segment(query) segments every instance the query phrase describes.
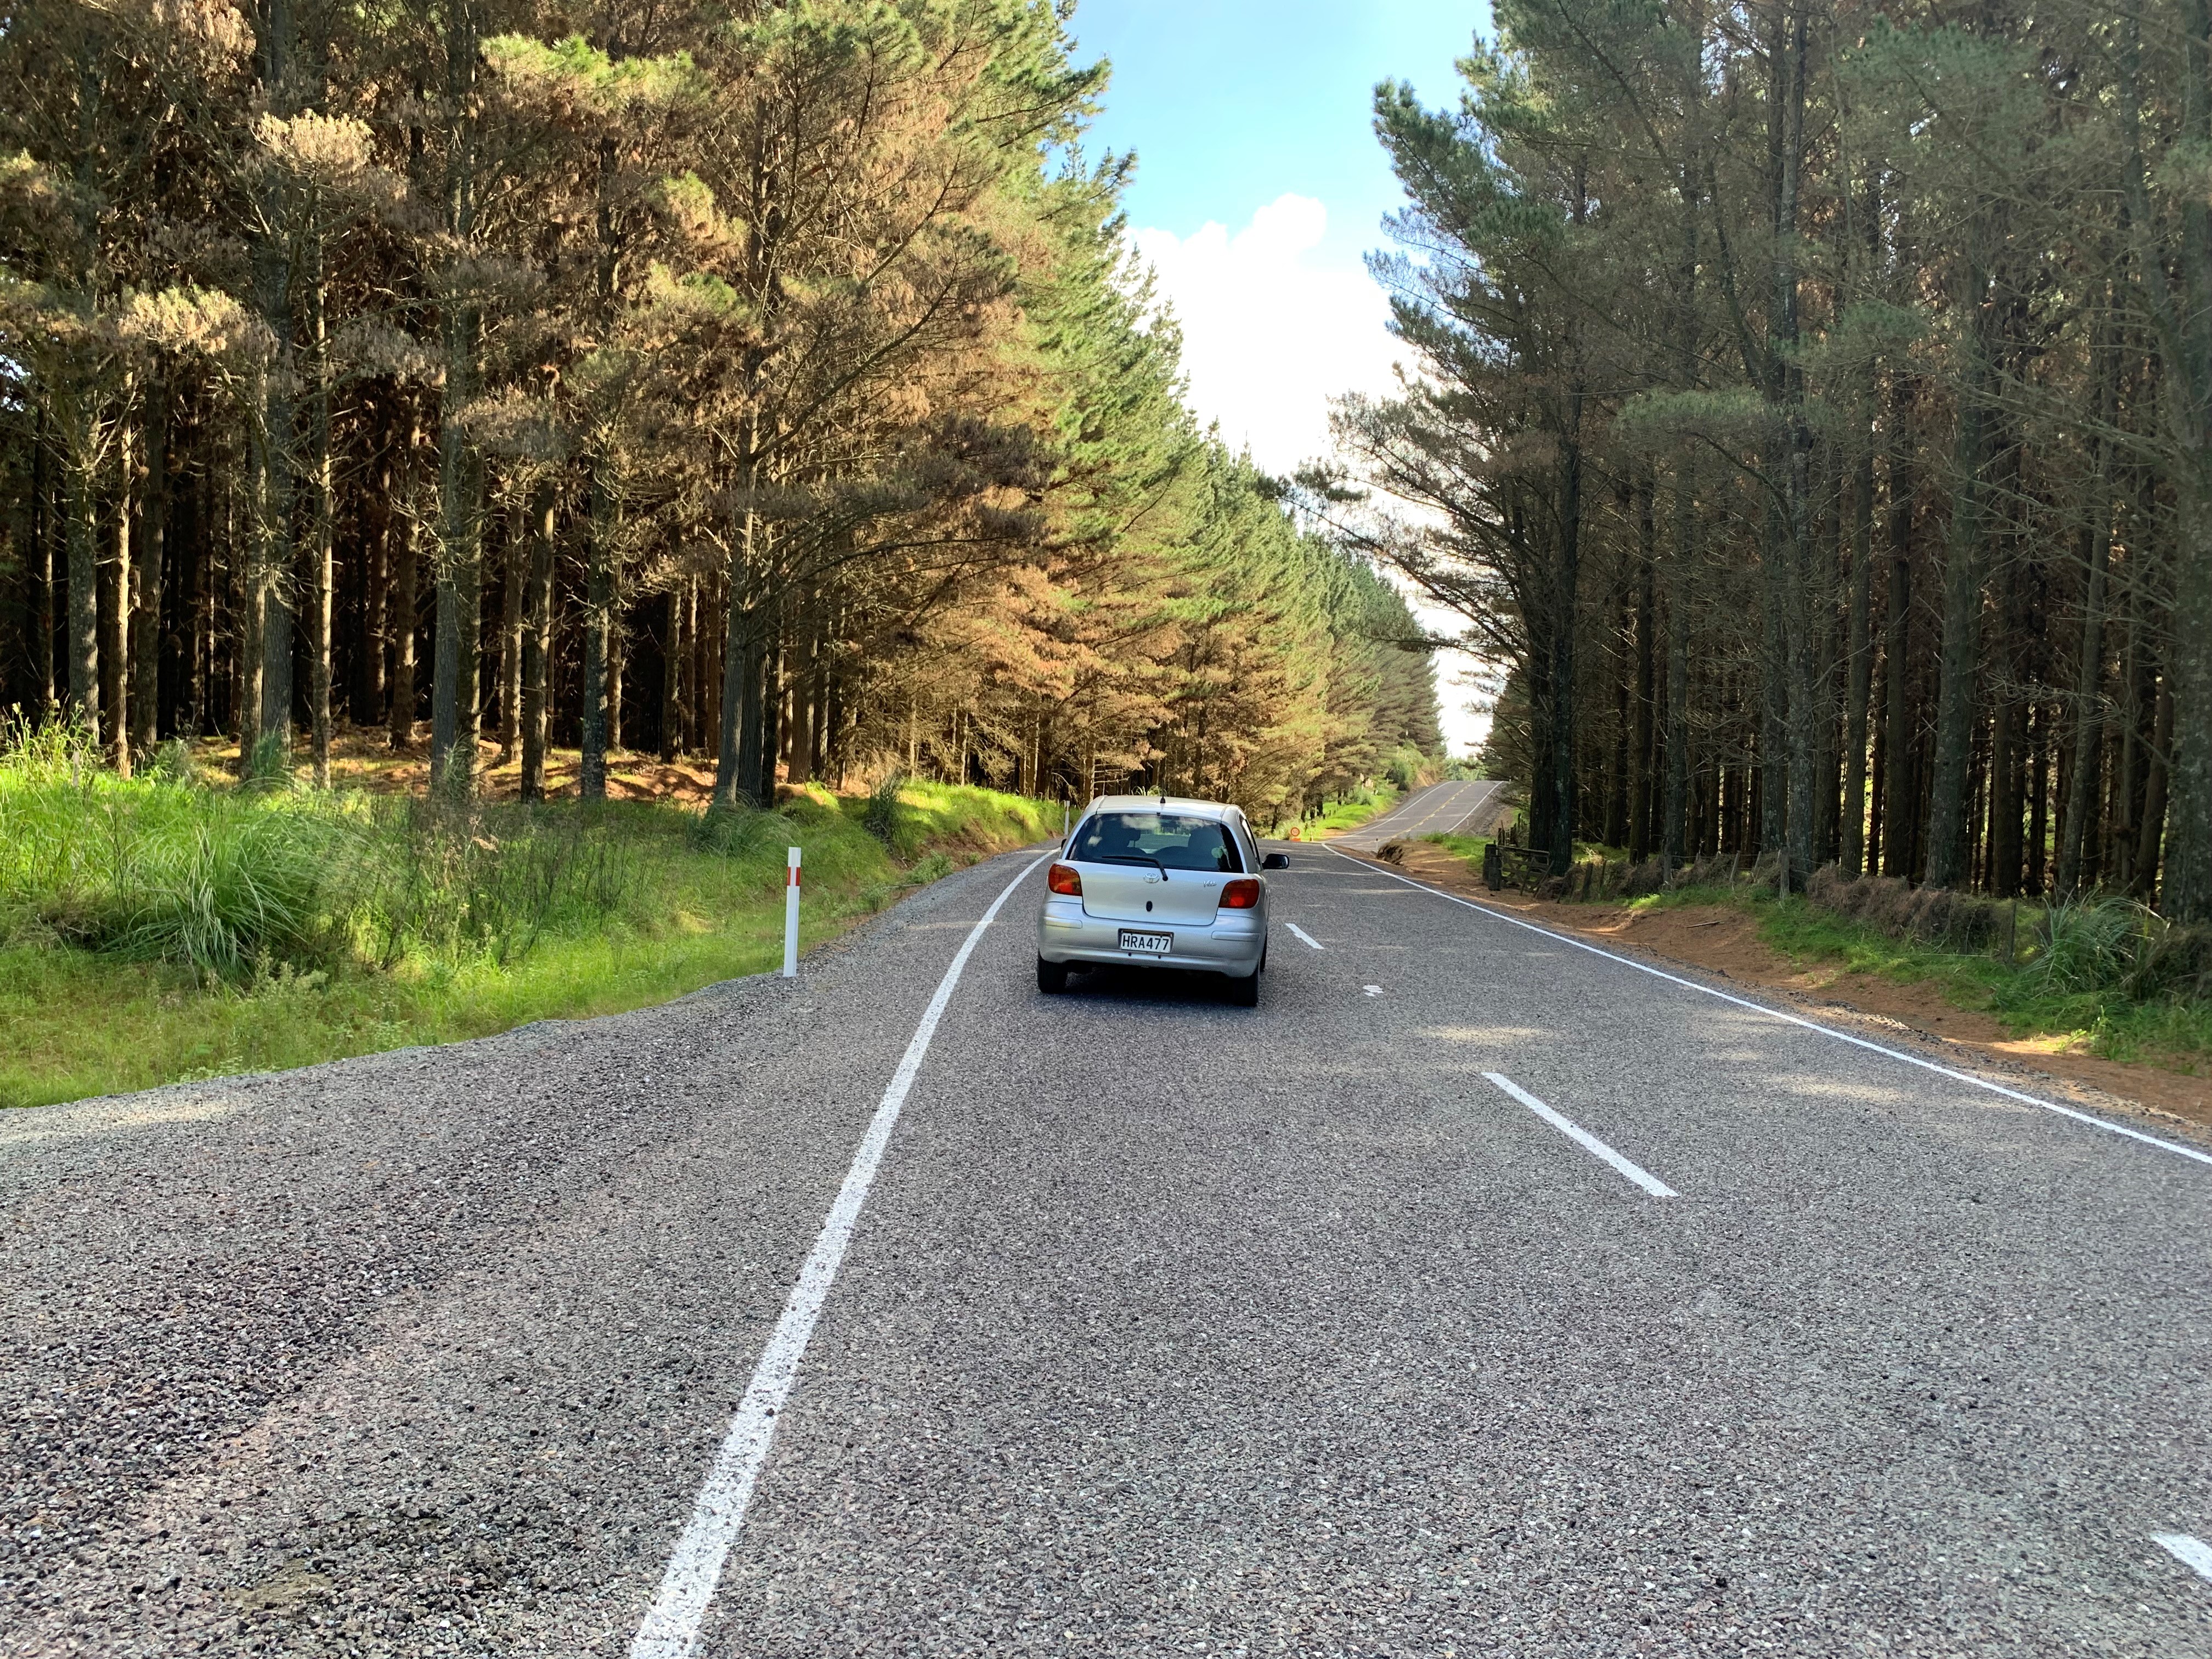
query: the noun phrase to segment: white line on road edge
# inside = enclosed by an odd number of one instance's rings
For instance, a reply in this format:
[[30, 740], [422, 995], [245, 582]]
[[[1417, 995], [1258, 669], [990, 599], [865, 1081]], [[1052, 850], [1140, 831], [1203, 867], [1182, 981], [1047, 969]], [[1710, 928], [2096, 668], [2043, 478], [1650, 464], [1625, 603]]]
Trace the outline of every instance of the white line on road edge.
[[915, 1081], [949, 999], [983, 933], [1015, 889], [1043, 858], [1025, 865], [975, 924], [941, 979], [866, 1133], [754, 1372], [687, 1525], [675, 1545], [657, 1594], [630, 1646], [631, 1659], [684, 1659], [692, 1652], [701, 1625], [768, 1455], [780, 1413], [796, 1381], [798, 1369], [850, 1241], [906, 1096]]
[[1351, 857], [1332, 848], [1331, 851], [1357, 866], [1488, 916], [1623, 964], [1663, 981], [1940, 1075], [2143, 1143], [2207, 1165], [2212, 1165], [2212, 1153], [2141, 1132], [2082, 1111], [2049, 1102], [1978, 1076], [1726, 993], [1459, 896], [1414, 879]]
[[1680, 1194], [1595, 1137], [1501, 1074], [1485, 1072], [1484, 1077], [1498, 1089], [1531, 1110], [1546, 1122], [1580, 1145], [1655, 1197], [1674, 1198]]
[[1285, 924], [1290, 932], [1306, 945], [1316, 951], [1322, 951], [1325, 947], [1293, 922]]
[[2212, 1580], [2212, 1546], [2195, 1537], [2185, 1534], [2153, 1534], [2153, 1540], [2207, 1580]]

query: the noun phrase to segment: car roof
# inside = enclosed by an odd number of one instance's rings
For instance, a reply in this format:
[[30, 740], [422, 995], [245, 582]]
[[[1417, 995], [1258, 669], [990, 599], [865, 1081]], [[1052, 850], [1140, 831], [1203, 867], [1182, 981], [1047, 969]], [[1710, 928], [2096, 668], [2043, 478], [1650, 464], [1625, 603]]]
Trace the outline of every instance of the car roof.
[[1086, 809], [1085, 817], [1105, 811], [1169, 811], [1197, 817], [1223, 819], [1239, 812], [1232, 804], [1185, 798], [1126, 794], [1094, 798]]

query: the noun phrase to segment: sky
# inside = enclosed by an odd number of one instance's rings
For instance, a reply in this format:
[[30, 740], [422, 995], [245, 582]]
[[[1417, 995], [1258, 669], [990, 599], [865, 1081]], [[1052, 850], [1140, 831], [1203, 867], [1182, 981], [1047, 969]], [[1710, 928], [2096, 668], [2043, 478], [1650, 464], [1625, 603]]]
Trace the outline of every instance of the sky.
[[[1084, 58], [1109, 58], [1113, 78], [1085, 148], [1138, 155], [1136, 178], [1126, 200], [1133, 240], [1183, 327], [1190, 403], [1266, 470], [1283, 473], [1328, 450], [1328, 398], [1344, 391], [1388, 392], [1399, 347], [1388, 333], [1388, 304], [1363, 265], [1364, 252], [1387, 244], [1381, 220], [1403, 199], [1370, 126], [1373, 88], [1379, 80], [1406, 79], [1432, 106], [1456, 100], [1455, 62], [1489, 20], [1483, 0], [1079, 0], [1072, 26]], [[1463, 753], [1486, 726], [1459, 708], [1468, 693], [1443, 684], [1447, 738]], [[1439, 678], [1449, 682], [1465, 665], [1442, 661]]]

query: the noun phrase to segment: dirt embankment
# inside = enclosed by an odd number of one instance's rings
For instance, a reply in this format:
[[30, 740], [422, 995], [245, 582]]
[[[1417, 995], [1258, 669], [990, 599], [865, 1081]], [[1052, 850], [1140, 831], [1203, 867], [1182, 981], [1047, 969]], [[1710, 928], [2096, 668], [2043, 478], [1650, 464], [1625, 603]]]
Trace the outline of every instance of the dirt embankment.
[[1491, 895], [1463, 860], [1432, 844], [1393, 843], [1391, 866], [1425, 882], [1565, 933], [1688, 966], [1756, 988], [1826, 1021], [1860, 1030], [1873, 1039], [1906, 1030], [1958, 1051], [1961, 1061], [1984, 1070], [2012, 1073], [2088, 1105], [2123, 1108], [2136, 1115], [2212, 1132], [2212, 1081], [2146, 1063], [2115, 1061], [2065, 1049], [2063, 1038], [2014, 1038], [1989, 1014], [1954, 1007], [1932, 988], [1846, 970], [1838, 964], [1795, 963], [1759, 939], [1755, 918], [1728, 906], [1686, 906], [1639, 913], [1617, 906], [1547, 902], [1510, 892]]

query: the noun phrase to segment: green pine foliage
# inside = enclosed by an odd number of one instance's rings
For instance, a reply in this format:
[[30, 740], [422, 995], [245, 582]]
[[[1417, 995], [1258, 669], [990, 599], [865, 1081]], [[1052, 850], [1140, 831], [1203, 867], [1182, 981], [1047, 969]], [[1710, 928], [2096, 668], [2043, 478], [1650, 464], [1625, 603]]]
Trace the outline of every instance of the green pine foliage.
[[1403, 84], [1377, 89], [1375, 124], [1409, 199], [1377, 270], [1417, 373], [1394, 398], [1346, 400], [1338, 424], [1353, 476], [1306, 481], [1364, 546], [1462, 618], [1467, 643], [1504, 671], [1486, 769], [1523, 787], [1527, 833], [1562, 876], [1582, 841], [1684, 864], [1716, 853], [1783, 861], [1794, 885], [1825, 866], [2002, 897], [2124, 898], [2183, 922], [2212, 923], [2212, 6], [2075, 1], [1953, 9], [1822, 0], [1497, 0], [1455, 99], [1425, 106]]
[[233, 736], [258, 777], [329, 779], [333, 732], [385, 727], [400, 750], [423, 745], [441, 799], [483, 793], [477, 740], [495, 738], [524, 797], [541, 796], [550, 745], [578, 746], [586, 798], [622, 747], [712, 759], [720, 813], [772, 803], [781, 786], [907, 775], [1059, 796], [1130, 778], [1281, 808], [1321, 797], [1402, 744], [1437, 748], [1425, 646], [1385, 586], [1289, 513], [1268, 483], [1201, 430], [1182, 401], [1179, 335], [1131, 263], [1121, 212], [1127, 158], [1085, 159], [1083, 137], [1108, 71], [1075, 58], [1065, 9], [1033, 0], [863, 1], [586, 15], [513, 4], [367, 9], [307, 0], [255, 22], [217, 2], [181, 13], [32, 8], [0, 40], [0, 703], [87, 719], [118, 773], [174, 737]]

